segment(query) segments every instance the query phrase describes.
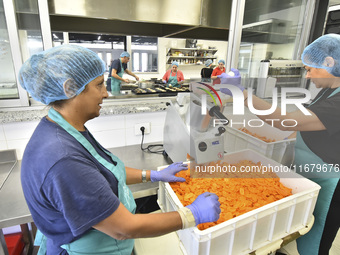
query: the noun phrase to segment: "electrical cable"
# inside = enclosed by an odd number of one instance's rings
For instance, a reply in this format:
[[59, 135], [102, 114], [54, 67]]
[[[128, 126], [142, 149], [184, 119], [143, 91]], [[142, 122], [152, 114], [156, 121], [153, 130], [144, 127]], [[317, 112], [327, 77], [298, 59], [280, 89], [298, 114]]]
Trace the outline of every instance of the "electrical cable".
[[142, 127], [140, 129], [142, 133], [141, 148], [142, 151], [146, 152], [146, 151], [150, 153], [163, 154], [164, 154], [165, 150], [164, 149], [160, 149], [152, 150], [155, 148], [159, 147], [163, 148], [163, 144], [159, 144], [149, 145], [145, 148], [143, 148], [144, 136], [145, 129], [146, 128]]

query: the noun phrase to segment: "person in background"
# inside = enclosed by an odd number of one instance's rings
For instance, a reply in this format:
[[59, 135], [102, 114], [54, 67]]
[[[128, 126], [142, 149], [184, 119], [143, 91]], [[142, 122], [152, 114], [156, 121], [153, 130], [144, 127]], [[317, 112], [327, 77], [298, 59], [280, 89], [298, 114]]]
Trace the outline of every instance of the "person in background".
[[[302, 55], [302, 61], [307, 72], [305, 77], [311, 80], [321, 90], [307, 107], [307, 109], [310, 115], [306, 115], [300, 110], [288, 113], [284, 116], [281, 115], [281, 109], [276, 109], [271, 115], [258, 115], [258, 117], [264, 121], [267, 119], [275, 119], [274, 126], [282, 130], [291, 131], [297, 131], [296, 138], [294, 166], [310, 170], [303, 172], [298, 172], [321, 186], [314, 212], [315, 221], [310, 231], [301, 237], [297, 239], [297, 246], [298, 250], [301, 255], [323, 255], [328, 254], [340, 226], [340, 184], [339, 186], [340, 145], [340, 35], [334, 34], [328, 34], [320, 37], [306, 47]], [[269, 103], [253, 95], [252, 100], [253, 106], [258, 110], [265, 110], [271, 107]], [[223, 83], [233, 84], [228, 81], [235, 78], [224, 74], [221, 78]], [[238, 87], [242, 92], [247, 100], [248, 93], [246, 89], [239, 83], [234, 85]], [[225, 88], [219, 89], [224, 93], [232, 95], [229, 89]], [[312, 171], [313, 166], [316, 168], [322, 168], [322, 171]], [[285, 119], [286, 126], [284, 128], [280, 123]], [[296, 120], [289, 123], [289, 119]], [[245, 104], [249, 104], [246, 99]]]
[[171, 69], [167, 70], [162, 79], [163, 83], [167, 83], [167, 87], [170, 87], [170, 85], [173, 87], [182, 87], [182, 85], [184, 82], [184, 77], [183, 73], [179, 70], [178, 69], [179, 64], [177, 61], [173, 61], [171, 65]]
[[205, 61], [205, 67], [201, 69], [201, 78], [202, 82], [209, 82], [211, 81], [211, 77], [213, 70], [211, 67], [213, 62], [211, 61], [213, 60], [209, 59]]
[[114, 94], [114, 91], [118, 90], [122, 81], [126, 83], [130, 82], [129, 81], [128, 79], [124, 79], [123, 76], [124, 73], [134, 77], [137, 81], [139, 81], [139, 77], [129, 70], [127, 68], [127, 64], [130, 60], [130, 55], [128, 52], [124, 51], [125, 52], [122, 52], [119, 59], [116, 59], [112, 61], [109, 71], [109, 74], [107, 82], [107, 90]]
[[126, 167], [122, 161], [100, 145], [84, 125], [88, 120], [98, 117], [102, 102], [108, 95], [104, 82], [105, 65], [96, 53], [80, 46], [72, 45], [62, 45], [31, 56], [22, 66], [19, 73], [19, 80], [22, 87], [29, 92], [34, 99], [51, 107], [46, 117], [42, 118], [27, 145], [22, 159], [21, 178], [23, 192], [34, 221], [39, 230], [36, 239], [40, 247], [39, 254], [122, 254], [131, 255], [134, 243], [133, 238], [158, 236], [177, 230], [194, 226], [204, 222], [212, 222], [217, 220], [221, 211], [217, 195], [207, 192], [199, 195], [193, 203], [174, 212], [151, 214], [134, 214], [136, 205], [128, 184], [163, 181], [168, 182], [182, 182], [186, 179], [174, 176], [180, 171], [187, 169], [187, 165], [180, 162], [172, 164], [161, 171], [143, 170]]
[[225, 61], [222, 59], [218, 61], [218, 66], [215, 68], [214, 69], [211, 75], [211, 79], [213, 79], [213, 85], [218, 84], [220, 84], [220, 78], [219, 80], [218, 75], [220, 75], [226, 71], [225, 66]]

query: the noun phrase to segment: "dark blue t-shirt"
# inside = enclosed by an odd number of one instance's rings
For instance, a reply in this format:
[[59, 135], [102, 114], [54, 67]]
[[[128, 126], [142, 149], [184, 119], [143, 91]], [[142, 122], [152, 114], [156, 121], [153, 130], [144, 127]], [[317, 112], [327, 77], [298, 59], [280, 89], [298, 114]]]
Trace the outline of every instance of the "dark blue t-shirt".
[[[120, 203], [118, 196], [118, 183], [114, 175], [100, 164], [79, 142], [58, 125], [43, 118], [34, 132], [25, 150], [21, 168], [21, 180], [25, 198], [35, 223], [39, 230], [48, 238], [47, 247], [47, 254], [68, 254], [60, 246], [78, 239], [95, 225], [109, 216], [117, 209]], [[100, 155], [114, 164], [111, 158], [106, 155], [99, 147], [88, 131], [81, 132], [91, 143]]]
[[[111, 66], [109, 70], [109, 74], [108, 77], [111, 77], [112, 72], [112, 68], [113, 69], [117, 70], [117, 74], [121, 72], [121, 64], [120, 59], [116, 59], [112, 61]], [[126, 63], [122, 63], [122, 64], [124, 71], [127, 69], [127, 65]]]
[[340, 164], [340, 156], [339, 158], [340, 150], [340, 110], [339, 112], [340, 104], [340, 92], [328, 98], [336, 89], [322, 89], [317, 95], [313, 101], [313, 102], [318, 99], [315, 103], [307, 107], [320, 119], [320, 120], [326, 128], [326, 130], [310, 131], [302, 131], [300, 132], [303, 139], [307, 146], [318, 156], [325, 162], [331, 164]]

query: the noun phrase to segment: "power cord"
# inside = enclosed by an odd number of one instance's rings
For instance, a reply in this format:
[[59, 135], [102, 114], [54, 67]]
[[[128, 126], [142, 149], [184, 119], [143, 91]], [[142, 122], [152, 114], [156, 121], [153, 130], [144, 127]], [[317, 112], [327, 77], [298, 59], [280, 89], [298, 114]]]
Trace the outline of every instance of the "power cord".
[[150, 153], [162, 154], [165, 155], [165, 150], [163, 149], [153, 149], [159, 147], [163, 148], [163, 144], [159, 144], [149, 145], [145, 148], [143, 148], [144, 135], [145, 131], [145, 127], [142, 126], [140, 129], [142, 133], [141, 150], [145, 152], [146, 151]]

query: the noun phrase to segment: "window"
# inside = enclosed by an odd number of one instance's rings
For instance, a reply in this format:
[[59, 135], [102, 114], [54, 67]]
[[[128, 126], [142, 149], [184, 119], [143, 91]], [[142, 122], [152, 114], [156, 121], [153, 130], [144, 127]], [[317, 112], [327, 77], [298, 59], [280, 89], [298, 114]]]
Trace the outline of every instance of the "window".
[[257, 77], [261, 60], [268, 59], [268, 60], [293, 59], [298, 59], [298, 51], [303, 31], [306, 13], [306, 5], [304, 0], [282, 1], [272, 1], [260, 0], [256, 1], [246, 1], [245, 8], [240, 51], [239, 58], [239, 70], [250, 77]]
[[[86, 48], [90, 49], [97, 53], [100, 58], [105, 62], [106, 70], [109, 71], [112, 60], [119, 58], [120, 54], [123, 52], [126, 47], [126, 36], [119, 36], [96, 34], [70, 33], [66, 33], [68, 37], [69, 44], [79, 45]], [[65, 39], [63, 33], [53, 32], [52, 31], [54, 46], [60, 45], [64, 43]]]
[[[0, 29], [0, 66], [2, 74], [0, 80], [0, 99], [11, 99], [15, 98], [16, 99], [20, 97], [18, 92], [13, 60], [12, 53], [9, 40], [8, 28], [7, 30], [5, 15], [3, 11], [0, 12], [0, 23], [6, 25]], [[3, 8], [3, 2], [4, 1], [0, 0], [1, 5], [0, 7]]]
[[155, 37], [148, 37], [132, 36], [131, 40], [132, 66], [132, 72], [158, 72], [158, 39]]
[[36, 52], [42, 50], [42, 44], [40, 22], [38, 11], [38, 5], [37, 0], [27, 1], [22, 1], [18, 0], [12, 1], [4, 0], [0, 0], [0, 24], [3, 24], [0, 29], [0, 65], [2, 72], [0, 80], [0, 107], [27, 106], [29, 103], [27, 93], [19, 84], [17, 79], [19, 71], [23, 61], [24, 61]]

